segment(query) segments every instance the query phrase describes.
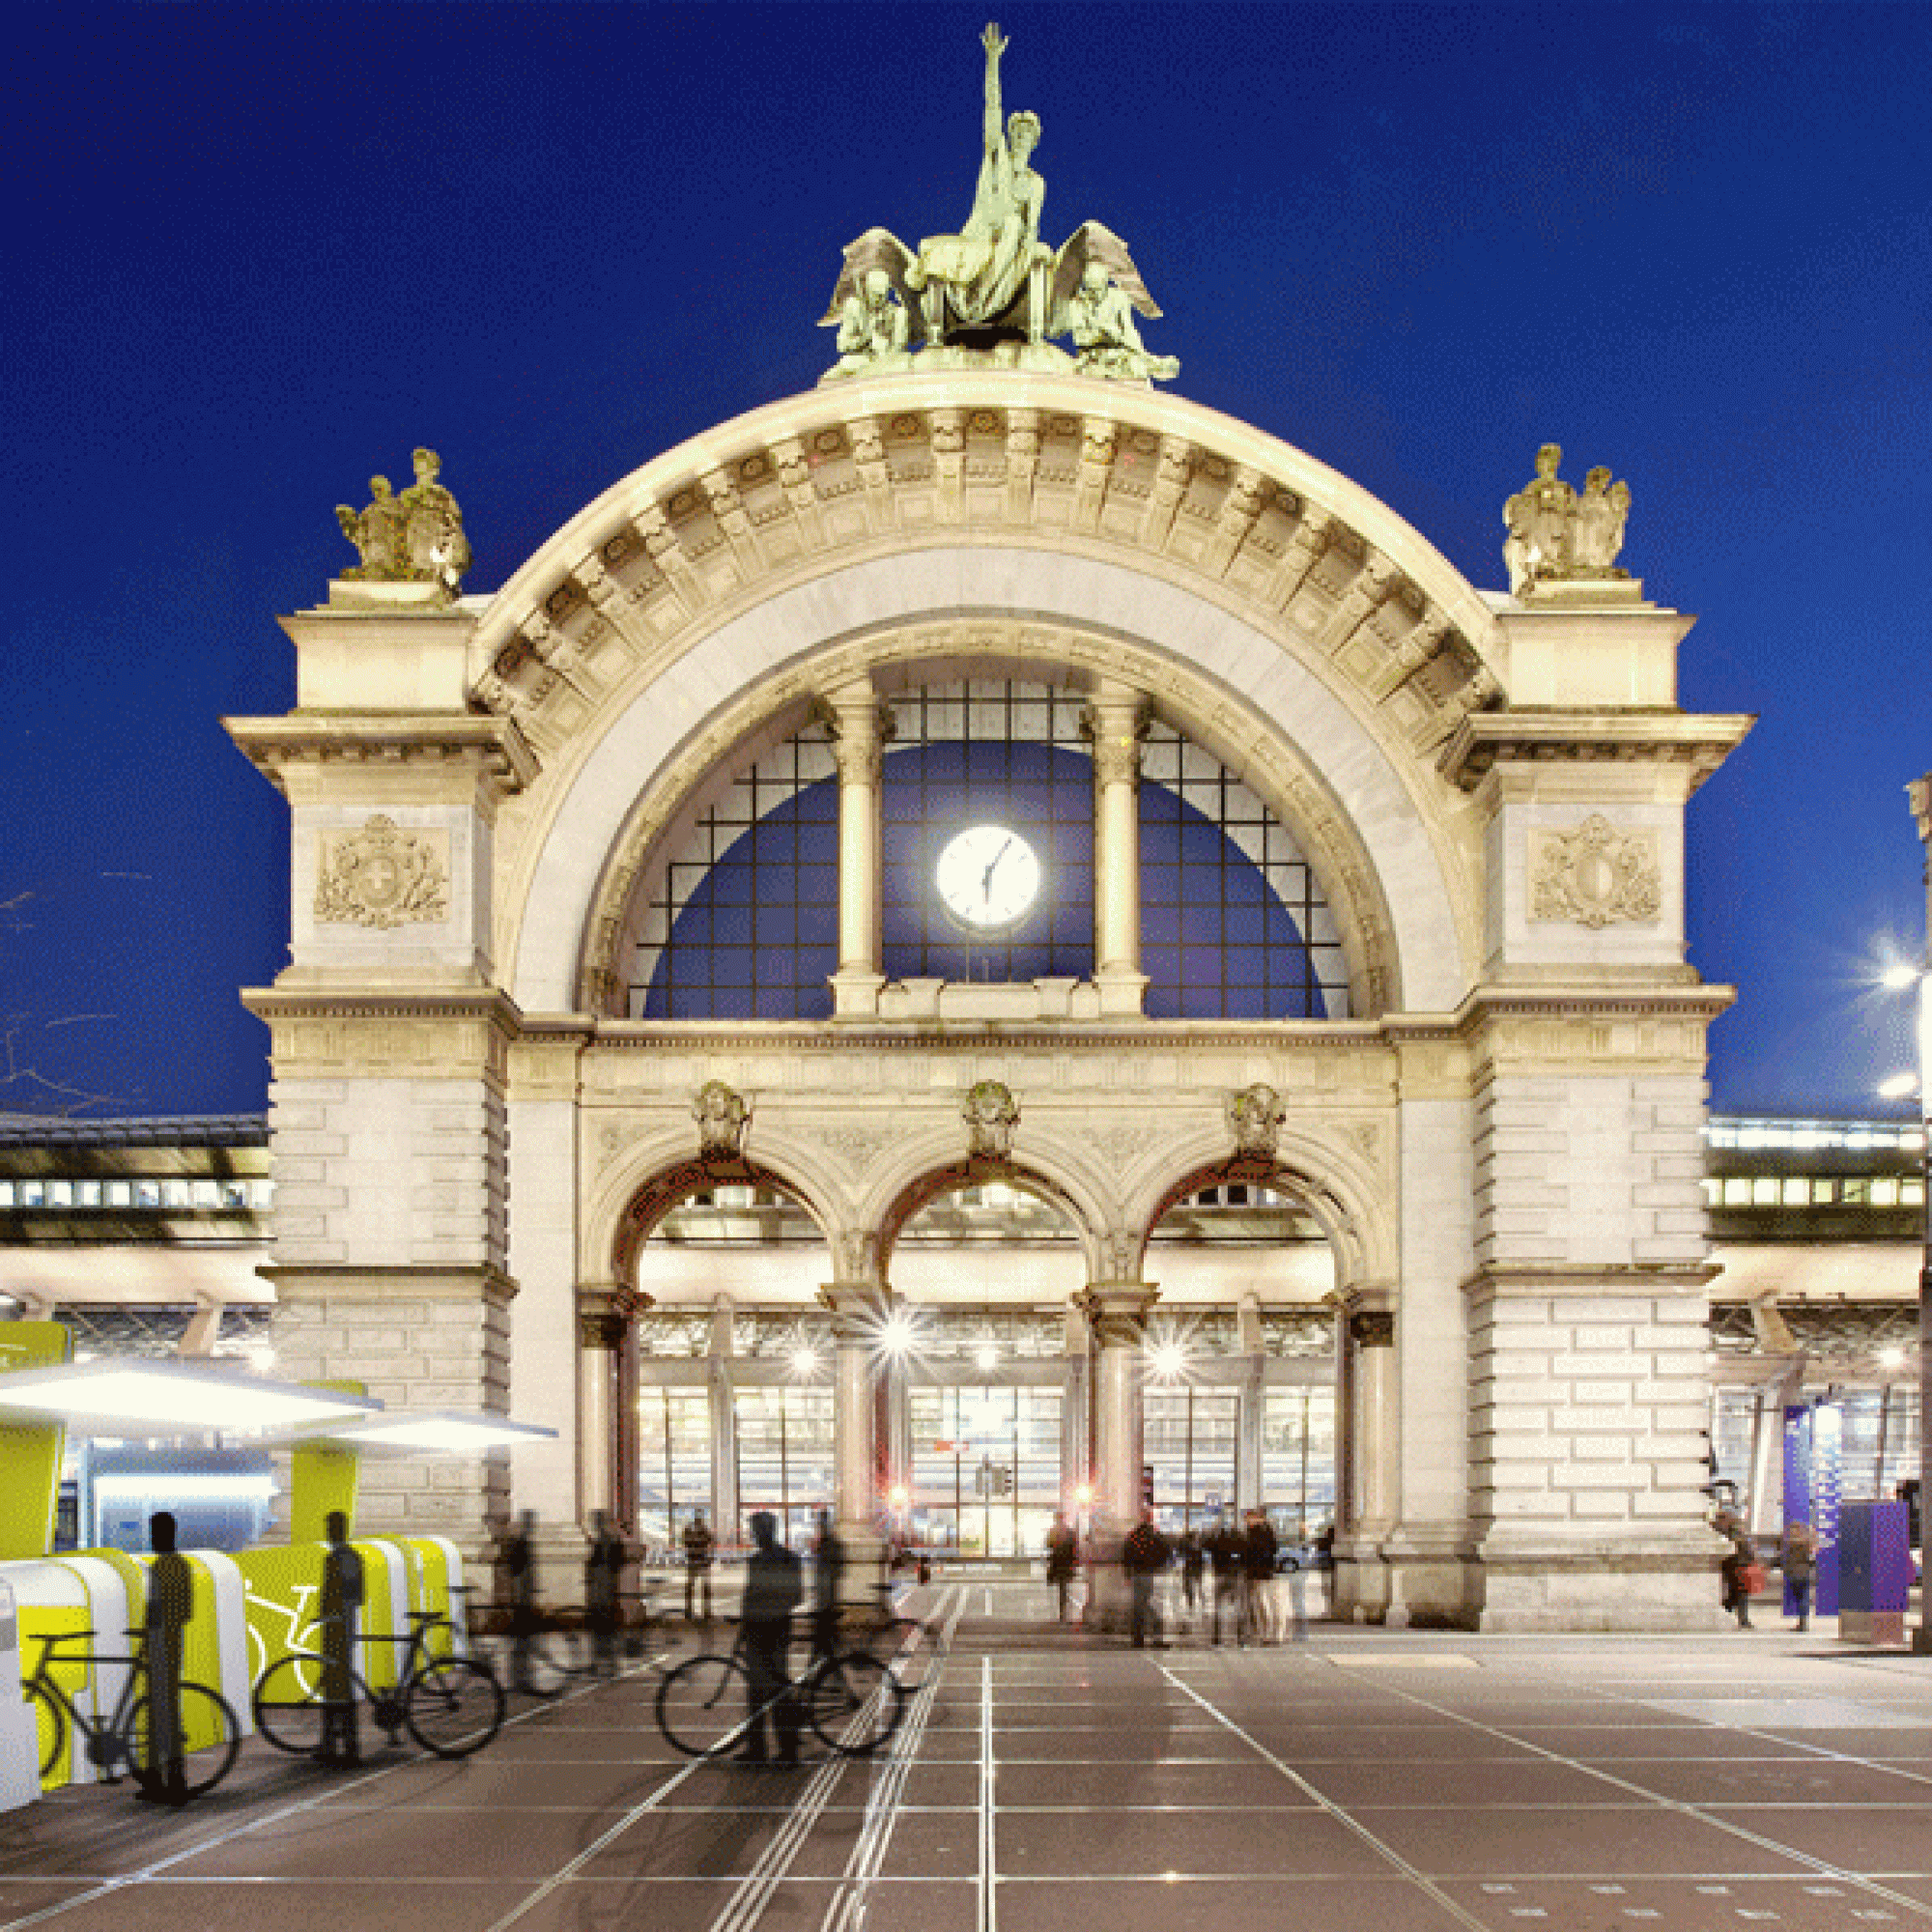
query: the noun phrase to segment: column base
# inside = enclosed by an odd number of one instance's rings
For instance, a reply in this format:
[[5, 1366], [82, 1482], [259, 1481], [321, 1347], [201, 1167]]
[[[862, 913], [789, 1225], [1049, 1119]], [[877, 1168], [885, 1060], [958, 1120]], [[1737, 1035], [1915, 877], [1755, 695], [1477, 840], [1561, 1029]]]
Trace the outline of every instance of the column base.
[[876, 1019], [879, 1014], [880, 993], [887, 982], [884, 974], [866, 970], [841, 968], [831, 977], [830, 983], [834, 996], [834, 1020]]
[[1399, 1526], [1382, 1542], [1380, 1557], [1387, 1576], [1387, 1609], [1383, 1621], [1391, 1628], [1442, 1629], [1474, 1629], [1477, 1625], [1480, 1586], [1474, 1564], [1475, 1548], [1470, 1531], [1463, 1524]]
[[1096, 971], [1093, 982], [1098, 994], [1100, 1015], [1104, 1018], [1144, 1017], [1144, 994], [1150, 981], [1148, 976], [1139, 972], [1105, 969]]
[[1655, 1633], [1716, 1632], [1731, 1627], [1735, 1621], [1722, 1607], [1718, 1564], [1722, 1545], [1707, 1531], [1618, 1548], [1601, 1536], [1593, 1548], [1551, 1540], [1537, 1544], [1519, 1531], [1502, 1540], [1492, 1535], [1484, 1541], [1475, 1569], [1481, 1599], [1476, 1627], [1487, 1633], [1594, 1632]]

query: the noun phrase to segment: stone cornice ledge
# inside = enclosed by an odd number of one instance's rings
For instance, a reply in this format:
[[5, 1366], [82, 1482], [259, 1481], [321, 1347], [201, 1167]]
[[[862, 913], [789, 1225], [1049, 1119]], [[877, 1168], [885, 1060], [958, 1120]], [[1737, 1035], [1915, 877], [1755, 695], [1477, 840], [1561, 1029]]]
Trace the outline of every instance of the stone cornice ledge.
[[499, 796], [522, 791], [537, 778], [540, 767], [526, 737], [513, 719], [481, 713], [354, 712], [305, 710], [279, 717], [229, 717], [222, 721], [232, 739], [250, 760], [281, 789], [280, 773], [291, 764], [356, 761], [441, 763], [473, 758], [496, 782]]
[[518, 1281], [494, 1264], [300, 1264], [259, 1265], [254, 1272], [275, 1288], [277, 1302], [325, 1296], [359, 1286], [374, 1286], [400, 1298], [447, 1299], [486, 1298], [507, 1302], [520, 1291]]
[[1755, 717], [1744, 714], [1692, 714], [1674, 711], [1504, 711], [1470, 712], [1461, 719], [1438, 753], [1437, 763], [1444, 776], [1463, 791], [1472, 791], [1498, 760], [1539, 762], [1639, 762], [1690, 765], [1691, 792], [1713, 774], [1754, 726]]
[[1702, 1293], [1722, 1270], [1716, 1263], [1492, 1263], [1479, 1268], [1461, 1282], [1461, 1293], [1470, 1300], [1522, 1297], [1605, 1297], [1633, 1293], [1687, 1295]]
[[242, 988], [240, 997], [246, 1009], [268, 1023], [286, 1018], [336, 1018], [360, 1020], [431, 1019], [488, 1020], [509, 1037], [521, 1037], [525, 1030], [524, 1017], [513, 1000], [498, 988], [456, 986], [355, 990], [319, 985], [312, 987], [279, 984], [266, 988]]
[[[1477, 986], [1464, 1000], [1450, 1024], [1455, 1033], [1465, 1036], [1495, 1020], [1571, 1018], [1696, 1019], [1708, 1024], [1729, 1009], [1737, 998], [1735, 987], [1708, 984], [1655, 984], [1643, 989], [1615, 980], [1606, 982], [1573, 980], [1567, 983]], [[1386, 1022], [1392, 1034], [1402, 1021]]]

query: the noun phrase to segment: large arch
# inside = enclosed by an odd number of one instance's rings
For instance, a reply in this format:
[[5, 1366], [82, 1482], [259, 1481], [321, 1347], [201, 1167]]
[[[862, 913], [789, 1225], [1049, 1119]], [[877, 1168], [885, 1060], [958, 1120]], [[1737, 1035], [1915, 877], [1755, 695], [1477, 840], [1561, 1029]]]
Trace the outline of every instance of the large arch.
[[1457, 794], [1417, 757], [1496, 695], [1494, 615], [1450, 565], [1385, 505], [1290, 446], [1195, 406], [1073, 381], [980, 375], [903, 381], [877, 416], [865, 390], [821, 391], [747, 415], [658, 459], [601, 497], [537, 553], [481, 614], [470, 652], [477, 701], [515, 719], [538, 753], [542, 776], [503, 810], [494, 941], [512, 994], [526, 1011], [595, 1009], [597, 978], [640, 846], [739, 740], [786, 706], [900, 655], [956, 650], [962, 630], [1037, 625], [1078, 638], [1074, 649], [1019, 638], [1021, 650], [1092, 670], [1131, 667], [1179, 723], [1260, 774], [1353, 916], [1367, 1008], [1447, 1010], [1472, 983], [1480, 952], [1466, 852], [1457, 850]]

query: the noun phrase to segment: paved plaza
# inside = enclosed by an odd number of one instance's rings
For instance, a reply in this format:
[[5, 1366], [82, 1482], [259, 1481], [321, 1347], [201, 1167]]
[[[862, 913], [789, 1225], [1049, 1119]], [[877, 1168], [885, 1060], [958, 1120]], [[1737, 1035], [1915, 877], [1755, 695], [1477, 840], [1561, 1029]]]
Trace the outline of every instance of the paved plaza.
[[0, 1927], [71, 1932], [1045, 1932], [1268, 1927], [1373, 1932], [1549, 1925], [1570, 1932], [1932, 1924], [1932, 1662], [1856, 1651], [1777, 1626], [1713, 1638], [1498, 1637], [1315, 1627], [1308, 1642], [1263, 1650], [1211, 1649], [1191, 1635], [1152, 1651], [1039, 1629], [1049, 1603], [1037, 1586], [972, 1580], [919, 1594], [955, 1632], [945, 1660], [924, 1675], [891, 1752], [868, 1764], [816, 1760], [790, 1774], [677, 1760], [653, 1725], [654, 1667], [544, 1704], [516, 1700], [510, 1725], [483, 1756], [459, 1765], [379, 1751], [359, 1773], [328, 1775], [250, 1741], [230, 1782], [185, 1813], [153, 1815], [119, 1791], [78, 1787], [0, 1821]]

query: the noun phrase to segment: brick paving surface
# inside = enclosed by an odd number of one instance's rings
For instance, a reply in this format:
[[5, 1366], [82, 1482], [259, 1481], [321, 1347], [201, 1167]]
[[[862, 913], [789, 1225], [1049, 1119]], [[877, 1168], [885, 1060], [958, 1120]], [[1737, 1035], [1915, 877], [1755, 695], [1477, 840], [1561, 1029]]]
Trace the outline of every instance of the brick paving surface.
[[511, 1724], [484, 1755], [457, 1765], [379, 1750], [358, 1773], [329, 1773], [249, 1741], [229, 1782], [184, 1812], [156, 1814], [117, 1788], [74, 1788], [0, 1819], [0, 1932], [1410, 1932], [1563, 1927], [1563, 1932], [1698, 1932], [1932, 1925], [1932, 1660], [1866, 1653], [1775, 1629], [1686, 1638], [1506, 1638], [1315, 1627], [1307, 1642], [1238, 1651], [1179, 1631], [1171, 1647], [1141, 1650], [1046, 1628], [1047, 1595], [1032, 1585], [973, 1580], [921, 1594], [954, 1637], [942, 1662], [913, 1659], [907, 1719], [887, 1753], [865, 1763], [812, 1757], [792, 1773], [681, 1760], [655, 1730], [653, 1665], [546, 1703], [514, 1700]]

